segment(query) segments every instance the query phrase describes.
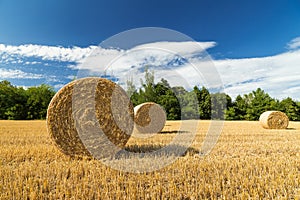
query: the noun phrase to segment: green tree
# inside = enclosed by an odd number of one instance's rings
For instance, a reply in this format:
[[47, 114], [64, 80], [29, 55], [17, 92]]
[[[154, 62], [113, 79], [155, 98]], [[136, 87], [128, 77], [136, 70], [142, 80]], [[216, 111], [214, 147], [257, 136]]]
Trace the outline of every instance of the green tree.
[[155, 102], [157, 101], [155, 93], [155, 91], [154, 86], [155, 88], [154, 79], [154, 70], [150, 71], [148, 67], [146, 65], [145, 70], [145, 83], [141, 78], [141, 83], [143, 87], [143, 91], [141, 91], [142, 97], [143, 97], [142, 100], [144, 102]]
[[11, 103], [7, 109], [6, 110], [5, 114], [7, 118], [7, 119], [16, 120], [26, 119], [27, 115], [27, 108], [28, 110], [26, 103], [27, 96], [26, 92], [27, 91], [22, 88], [13, 87], [13, 92], [11, 97], [14, 99], [10, 101]]
[[7, 109], [13, 105], [14, 103], [14, 92], [15, 88], [13, 87], [9, 81], [8, 81], [5, 80], [0, 82], [0, 119], [7, 119], [7, 114], [6, 116]]
[[168, 90], [165, 95], [161, 95], [156, 103], [157, 103], [164, 107], [165, 110], [167, 115], [167, 119], [172, 120], [177, 120], [181, 119], [181, 112], [179, 100], [177, 99], [175, 94], [171, 91], [173, 90]]
[[216, 94], [211, 94], [211, 105], [212, 103], [211, 113], [212, 119], [217, 119], [224, 120], [225, 118], [225, 114], [227, 110], [228, 110], [232, 103], [231, 97], [228, 95], [224, 93], [214, 93]]
[[163, 79], [161, 79], [161, 81], [154, 85], [155, 93], [155, 99], [156, 99], [155, 103], [157, 103], [161, 105], [165, 110], [167, 115], [167, 119], [172, 120], [177, 120], [181, 118], [181, 112], [179, 98], [179, 94], [176, 94], [177, 87], [175, 88], [171, 88], [167, 80]]
[[134, 84], [133, 83], [132, 77], [131, 79], [126, 81], [127, 90], [126, 91], [127, 95], [130, 97], [136, 92], [136, 88]]
[[176, 96], [182, 96], [188, 93], [188, 92], [184, 87], [180, 86], [174, 86], [176, 87], [172, 87], [172, 91], [173, 91], [175, 95], [176, 93]]
[[196, 95], [198, 99], [199, 110], [200, 118], [203, 119], [211, 119], [211, 104], [212, 106], [211, 100], [211, 96], [209, 92], [204, 86], [203, 86], [200, 91], [199, 89], [196, 85], [193, 90], [193, 91]]
[[272, 98], [260, 88], [259, 88], [255, 91], [253, 91], [247, 95], [244, 96], [246, 104], [247, 104], [247, 108], [246, 120], [258, 120], [261, 114], [265, 111], [269, 110], [273, 110], [276, 106], [276, 101]]
[[168, 81], [164, 79], [160, 79], [162, 80], [156, 84], [154, 84], [154, 89], [155, 97], [156, 95], [158, 99], [160, 97], [158, 96], [165, 95], [166, 95], [169, 90], [171, 90], [171, 88], [168, 82], [166, 82]]
[[189, 92], [182, 93], [179, 95], [179, 99], [181, 107], [181, 115], [182, 119], [199, 119], [200, 117], [199, 108], [199, 104], [197, 96], [194, 91]]
[[288, 116], [290, 120], [295, 121], [296, 121], [300, 120], [300, 108], [297, 104], [292, 98], [288, 97], [288, 98], [282, 100], [279, 104], [279, 110], [283, 112]]
[[0, 118], [3, 119], [13, 119], [17, 120], [22, 119], [26, 119], [26, 111], [27, 113], [26, 101], [27, 97], [26, 92], [22, 87], [18, 88], [14, 86], [8, 81], [1, 81], [0, 84]]
[[49, 86], [45, 84], [43, 84], [37, 87], [31, 87], [27, 89], [28, 97], [27, 101], [28, 109], [27, 118], [30, 119], [45, 119], [47, 111], [48, 106], [51, 100], [55, 93], [55, 92], [52, 87]]
[[228, 106], [228, 109], [226, 113], [226, 119], [231, 120], [245, 120], [245, 119], [247, 112], [247, 105], [245, 99], [240, 96], [242, 95], [238, 95], [235, 100], [232, 104]]

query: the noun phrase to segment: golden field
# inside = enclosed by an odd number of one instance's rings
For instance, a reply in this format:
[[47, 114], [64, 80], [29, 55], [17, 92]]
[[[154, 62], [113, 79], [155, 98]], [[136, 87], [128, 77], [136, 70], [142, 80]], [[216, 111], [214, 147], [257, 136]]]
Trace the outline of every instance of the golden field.
[[[200, 121], [196, 136], [192, 145], [184, 156], [180, 156], [173, 164], [153, 172], [132, 173], [115, 170], [98, 161], [85, 158], [70, 158], [62, 154], [52, 143], [47, 133], [45, 121], [0, 121], [0, 199], [148, 199], [300, 199], [300, 122], [291, 122], [288, 130], [267, 130], [260, 127], [259, 122], [235, 121], [226, 121], [218, 142], [209, 155], [201, 157], [198, 153], [211, 121]], [[129, 139], [126, 149], [137, 152], [150, 151], [168, 144], [175, 136], [180, 124], [175, 121], [168, 121], [163, 132], [147, 139], [135, 138]], [[158, 159], [165, 159], [162, 154]], [[153, 162], [149, 158], [149, 163]]]

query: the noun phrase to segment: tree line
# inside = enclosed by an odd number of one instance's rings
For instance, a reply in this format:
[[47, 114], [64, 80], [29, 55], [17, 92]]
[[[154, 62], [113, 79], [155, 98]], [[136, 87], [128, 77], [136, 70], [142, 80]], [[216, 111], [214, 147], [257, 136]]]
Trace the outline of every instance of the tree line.
[[286, 113], [290, 120], [295, 121], [300, 121], [300, 102], [295, 101], [289, 97], [280, 101], [272, 97], [260, 88], [257, 89], [248, 94], [242, 95], [238, 95], [234, 100], [228, 95], [224, 93], [210, 93], [208, 89], [204, 87], [200, 88], [196, 86], [190, 91], [185, 90], [182, 86], [171, 87], [166, 79], [161, 79], [158, 83], [154, 84], [154, 72], [148, 71], [146, 68], [145, 75], [145, 81], [141, 80], [142, 87], [137, 90], [131, 80], [127, 80], [127, 92], [135, 106], [142, 103], [150, 101], [160, 104], [165, 110], [167, 115], [167, 119], [171, 120], [188, 119], [215, 119], [238, 120], [258, 120], [260, 116], [264, 111], [271, 110], [277, 110]]
[[[296, 101], [289, 97], [279, 101], [268, 94], [263, 90], [259, 88], [249, 94], [239, 95], [234, 99], [224, 93], [210, 93], [208, 89], [204, 87], [200, 88], [196, 86], [190, 91], [181, 86], [171, 87], [166, 79], [162, 79], [157, 83], [154, 82], [154, 72], [146, 70], [145, 76], [145, 80], [141, 80], [142, 87], [137, 90], [131, 80], [127, 80], [127, 92], [134, 106], [146, 102], [154, 102], [159, 104], [165, 109], [168, 120], [193, 119], [215, 119], [238, 120], [258, 120], [261, 113], [267, 110], [278, 110], [286, 113], [290, 120], [295, 121], [300, 121], [300, 102]], [[45, 84], [25, 89], [21, 87], [14, 86], [8, 81], [5, 80], [0, 82], [0, 119], [22, 120], [45, 119], [48, 106], [55, 93], [54, 89], [50, 86]]]
[[55, 92], [51, 86], [45, 84], [35, 87], [31, 87], [27, 89], [20, 87], [13, 86], [9, 81], [5, 80], [0, 82], [0, 119], [22, 120], [45, 119], [47, 111], [48, 105], [55, 94]]

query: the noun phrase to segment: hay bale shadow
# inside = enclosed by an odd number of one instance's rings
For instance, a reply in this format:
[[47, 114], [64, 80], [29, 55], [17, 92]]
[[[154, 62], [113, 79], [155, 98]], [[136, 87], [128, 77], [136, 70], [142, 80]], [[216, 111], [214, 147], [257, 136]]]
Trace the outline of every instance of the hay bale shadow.
[[189, 155], [194, 156], [192, 155], [199, 154], [199, 150], [196, 149], [192, 147], [188, 147], [188, 148], [184, 146], [174, 144], [170, 145], [159, 145], [147, 144], [145, 145], [133, 145], [127, 146], [122, 150], [118, 152], [115, 156], [115, 159], [118, 159], [131, 158], [132, 156], [140, 158], [149, 157], [147, 156], [153, 157], [151, 156], [158, 157], [163, 157], [170, 156], [183, 157]]
[[189, 133], [189, 131], [180, 131], [175, 130], [171, 131], [162, 131], [157, 134], [176, 134]]

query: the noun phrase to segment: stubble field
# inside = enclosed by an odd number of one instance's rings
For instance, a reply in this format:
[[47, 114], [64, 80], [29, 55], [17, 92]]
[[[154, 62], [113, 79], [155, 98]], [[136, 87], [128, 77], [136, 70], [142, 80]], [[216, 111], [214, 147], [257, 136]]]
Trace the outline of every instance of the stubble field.
[[[206, 156], [200, 156], [199, 151], [211, 121], [200, 121], [195, 140], [184, 156], [180, 156], [174, 163], [154, 172], [132, 173], [116, 170], [109, 167], [96, 160], [84, 158], [70, 158], [62, 154], [52, 143], [47, 133], [45, 121], [0, 121], [0, 199], [300, 199], [300, 122], [291, 122], [288, 130], [265, 130], [256, 122], [239, 121], [225, 122], [220, 138], [210, 154]], [[175, 136], [180, 124], [175, 121], [168, 121], [162, 133], [146, 139], [131, 138], [126, 148], [131, 151], [137, 152], [152, 151], [169, 143]], [[155, 159], [164, 159], [165, 154]]]

